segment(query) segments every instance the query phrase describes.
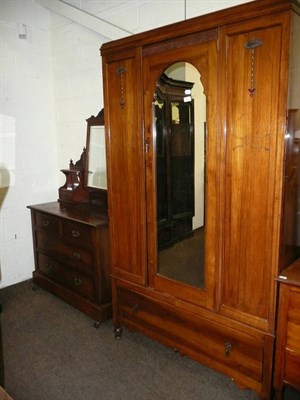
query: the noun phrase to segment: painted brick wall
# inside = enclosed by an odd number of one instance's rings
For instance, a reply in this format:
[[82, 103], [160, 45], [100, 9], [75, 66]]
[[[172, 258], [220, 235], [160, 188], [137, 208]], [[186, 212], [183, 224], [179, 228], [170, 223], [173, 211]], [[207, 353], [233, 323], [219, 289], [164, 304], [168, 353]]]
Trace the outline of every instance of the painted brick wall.
[[[55, 131], [55, 103], [53, 85], [53, 75], [51, 46], [51, 38], [49, 28], [49, 12], [39, 6], [33, 0], [0, 0], [0, 17], [1, 39], [0, 53], [1, 81], [1, 103], [0, 116], [1, 120], [0, 145], [0, 227], [1, 240], [0, 244], [1, 286], [7, 286], [31, 277], [33, 266], [30, 217], [26, 205], [47, 201], [56, 197], [56, 188], [58, 184], [57, 170], [58, 166], [57, 155], [57, 147]], [[27, 28], [27, 39], [20, 39], [18, 35], [24, 23]]]

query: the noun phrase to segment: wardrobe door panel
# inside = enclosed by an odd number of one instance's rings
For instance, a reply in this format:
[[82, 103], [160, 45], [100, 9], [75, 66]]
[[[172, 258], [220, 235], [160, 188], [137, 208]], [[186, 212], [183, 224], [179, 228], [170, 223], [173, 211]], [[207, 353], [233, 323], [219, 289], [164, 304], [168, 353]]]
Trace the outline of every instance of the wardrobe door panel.
[[274, 296], [279, 236], [279, 222], [282, 170], [284, 134], [283, 105], [286, 98], [286, 87], [282, 86], [286, 73], [286, 54], [282, 50], [288, 30], [285, 26], [285, 19], [274, 18], [264, 22], [257, 20], [245, 29], [245, 24], [227, 28], [223, 39], [226, 46], [223, 65], [226, 70], [223, 74], [225, 91], [226, 117], [226, 151], [224, 215], [224, 262], [222, 274], [221, 312], [263, 329], [271, 329], [270, 322], [274, 313]]
[[145, 223], [145, 198], [144, 161], [143, 150], [144, 144], [141, 105], [142, 99], [140, 95], [141, 87], [140, 54], [138, 49], [130, 52], [118, 53], [103, 59], [103, 68], [105, 88], [105, 117], [109, 186], [108, 190], [112, 265], [112, 274], [140, 284], [144, 284], [146, 272], [145, 267], [146, 250]]
[[[216, 35], [205, 37], [205, 42], [195, 43], [192, 47], [176, 48], [176, 41], [161, 45], [164, 50], [163, 54], [154, 55], [151, 47], [144, 49], [143, 65], [144, 87], [145, 133], [149, 145], [149, 151], [146, 155], [148, 244], [148, 257], [149, 285], [159, 291], [203, 307], [214, 309], [215, 305], [215, 285], [219, 229], [217, 222], [218, 204], [218, 173], [217, 158], [218, 146], [217, 141], [218, 137], [217, 114], [216, 110], [217, 98], [217, 44]], [[194, 252], [187, 243], [189, 239], [178, 241], [175, 245], [165, 249], [160, 249], [158, 245], [157, 210], [157, 199], [156, 192], [159, 180], [161, 172], [157, 170], [159, 166], [160, 148], [156, 126], [157, 115], [152, 112], [154, 106], [157, 102], [157, 91], [154, 95], [160, 77], [169, 66], [175, 69], [180, 61], [184, 66], [185, 76], [189, 76], [189, 66], [197, 72], [193, 79], [194, 87], [201, 82], [202, 86], [201, 95], [205, 95], [201, 103], [194, 100], [195, 137], [204, 137], [205, 161], [203, 167], [205, 171], [202, 191], [204, 202], [204, 220], [199, 227], [193, 228], [192, 237], [195, 241], [198, 252]], [[193, 139], [195, 159], [199, 158], [200, 149], [204, 153], [201, 142]], [[199, 171], [193, 165], [193, 182], [197, 184], [200, 179]], [[205, 124], [196, 124], [203, 109], [204, 101]], [[195, 202], [193, 194], [192, 202], [195, 215], [201, 206], [199, 201]], [[159, 53], [161, 48], [156, 45], [154, 50]], [[172, 229], [177, 228], [174, 223]], [[191, 97], [195, 96], [192, 90]]]

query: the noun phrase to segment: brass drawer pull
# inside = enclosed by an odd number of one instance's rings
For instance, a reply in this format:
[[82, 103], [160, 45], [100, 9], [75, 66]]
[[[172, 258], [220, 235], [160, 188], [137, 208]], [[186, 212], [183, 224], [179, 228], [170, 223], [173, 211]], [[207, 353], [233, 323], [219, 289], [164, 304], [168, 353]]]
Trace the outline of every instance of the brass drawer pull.
[[139, 310], [139, 306], [140, 305], [136, 304], [132, 307], [132, 313], [134, 314], [138, 312]]
[[229, 356], [232, 349], [232, 346], [230, 342], [225, 342], [225, 355], [228, 356]]
[[74, 283], [76, 286], [80, 286], [82, 282], [80, 278], [74, 278]]
[[80, 237], [80, 232], [74, 229], [72, 231], [72, 236], [75, 237]]
[[81, 256], [79, 252], [73, 252], [73, 255], [76, 259], [81, 260]]

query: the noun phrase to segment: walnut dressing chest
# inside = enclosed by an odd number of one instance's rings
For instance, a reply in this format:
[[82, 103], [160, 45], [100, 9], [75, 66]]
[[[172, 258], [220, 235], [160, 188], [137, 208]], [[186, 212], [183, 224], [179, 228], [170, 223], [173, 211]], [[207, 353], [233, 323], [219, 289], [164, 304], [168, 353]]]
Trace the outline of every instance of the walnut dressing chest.
[[35, 265], [35, 270], [33, 274], [33, 282], [69, 303], [94, 319], [96, 324], [111, 317], [111, 294], [109, 274], [108, 250], [108, 221], [106, 215], [93, 215], [90, 211], [84, 210], [80, 204], [68, 205], [58, 202], [52, 202], [27, 207], [31, 210]]

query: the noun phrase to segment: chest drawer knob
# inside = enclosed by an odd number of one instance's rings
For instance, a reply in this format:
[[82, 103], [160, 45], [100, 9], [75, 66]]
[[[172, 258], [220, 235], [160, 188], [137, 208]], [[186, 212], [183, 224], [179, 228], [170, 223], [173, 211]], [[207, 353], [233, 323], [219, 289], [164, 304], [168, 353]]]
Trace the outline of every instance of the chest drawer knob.
[[74, 229], [73, 229], [71, 233], [72, 233], [72, 236], [76, 238], [79, 237], [80, 237], [80, 232], [78, 230]]
[[43, 220], [42, 224], [45, 228], [46, 227], [50, 225], [50, 221], [48, 220]]
[[224, 345], [225, 349], [225, 355], [228, 356], [229, 356], [232, 349], [232, 346], [230, 342], [225, 342], [225, 347]]
[[81, 256], [79, 252], [73, 252], [73, 256], [77, 259], [80, 260], [81, 258]]
[[132, 312], [133, 314], [137, 313], [139, 309], [139, 305], [137, 304], [135, 304], [132, 308]]
[[73, 229], [72, 232], [72, 236], [75, 237], [79, 237], [80, 236], [80, 232], [79, 232], [75, 229]]
[[80, 278], [74, 278], [74, 283], [76, 286], [80, 286], [82, 282]]
[[52, 268], [52, 265], [47, 263], [46, 266], [46, 268], [49, 272]]

